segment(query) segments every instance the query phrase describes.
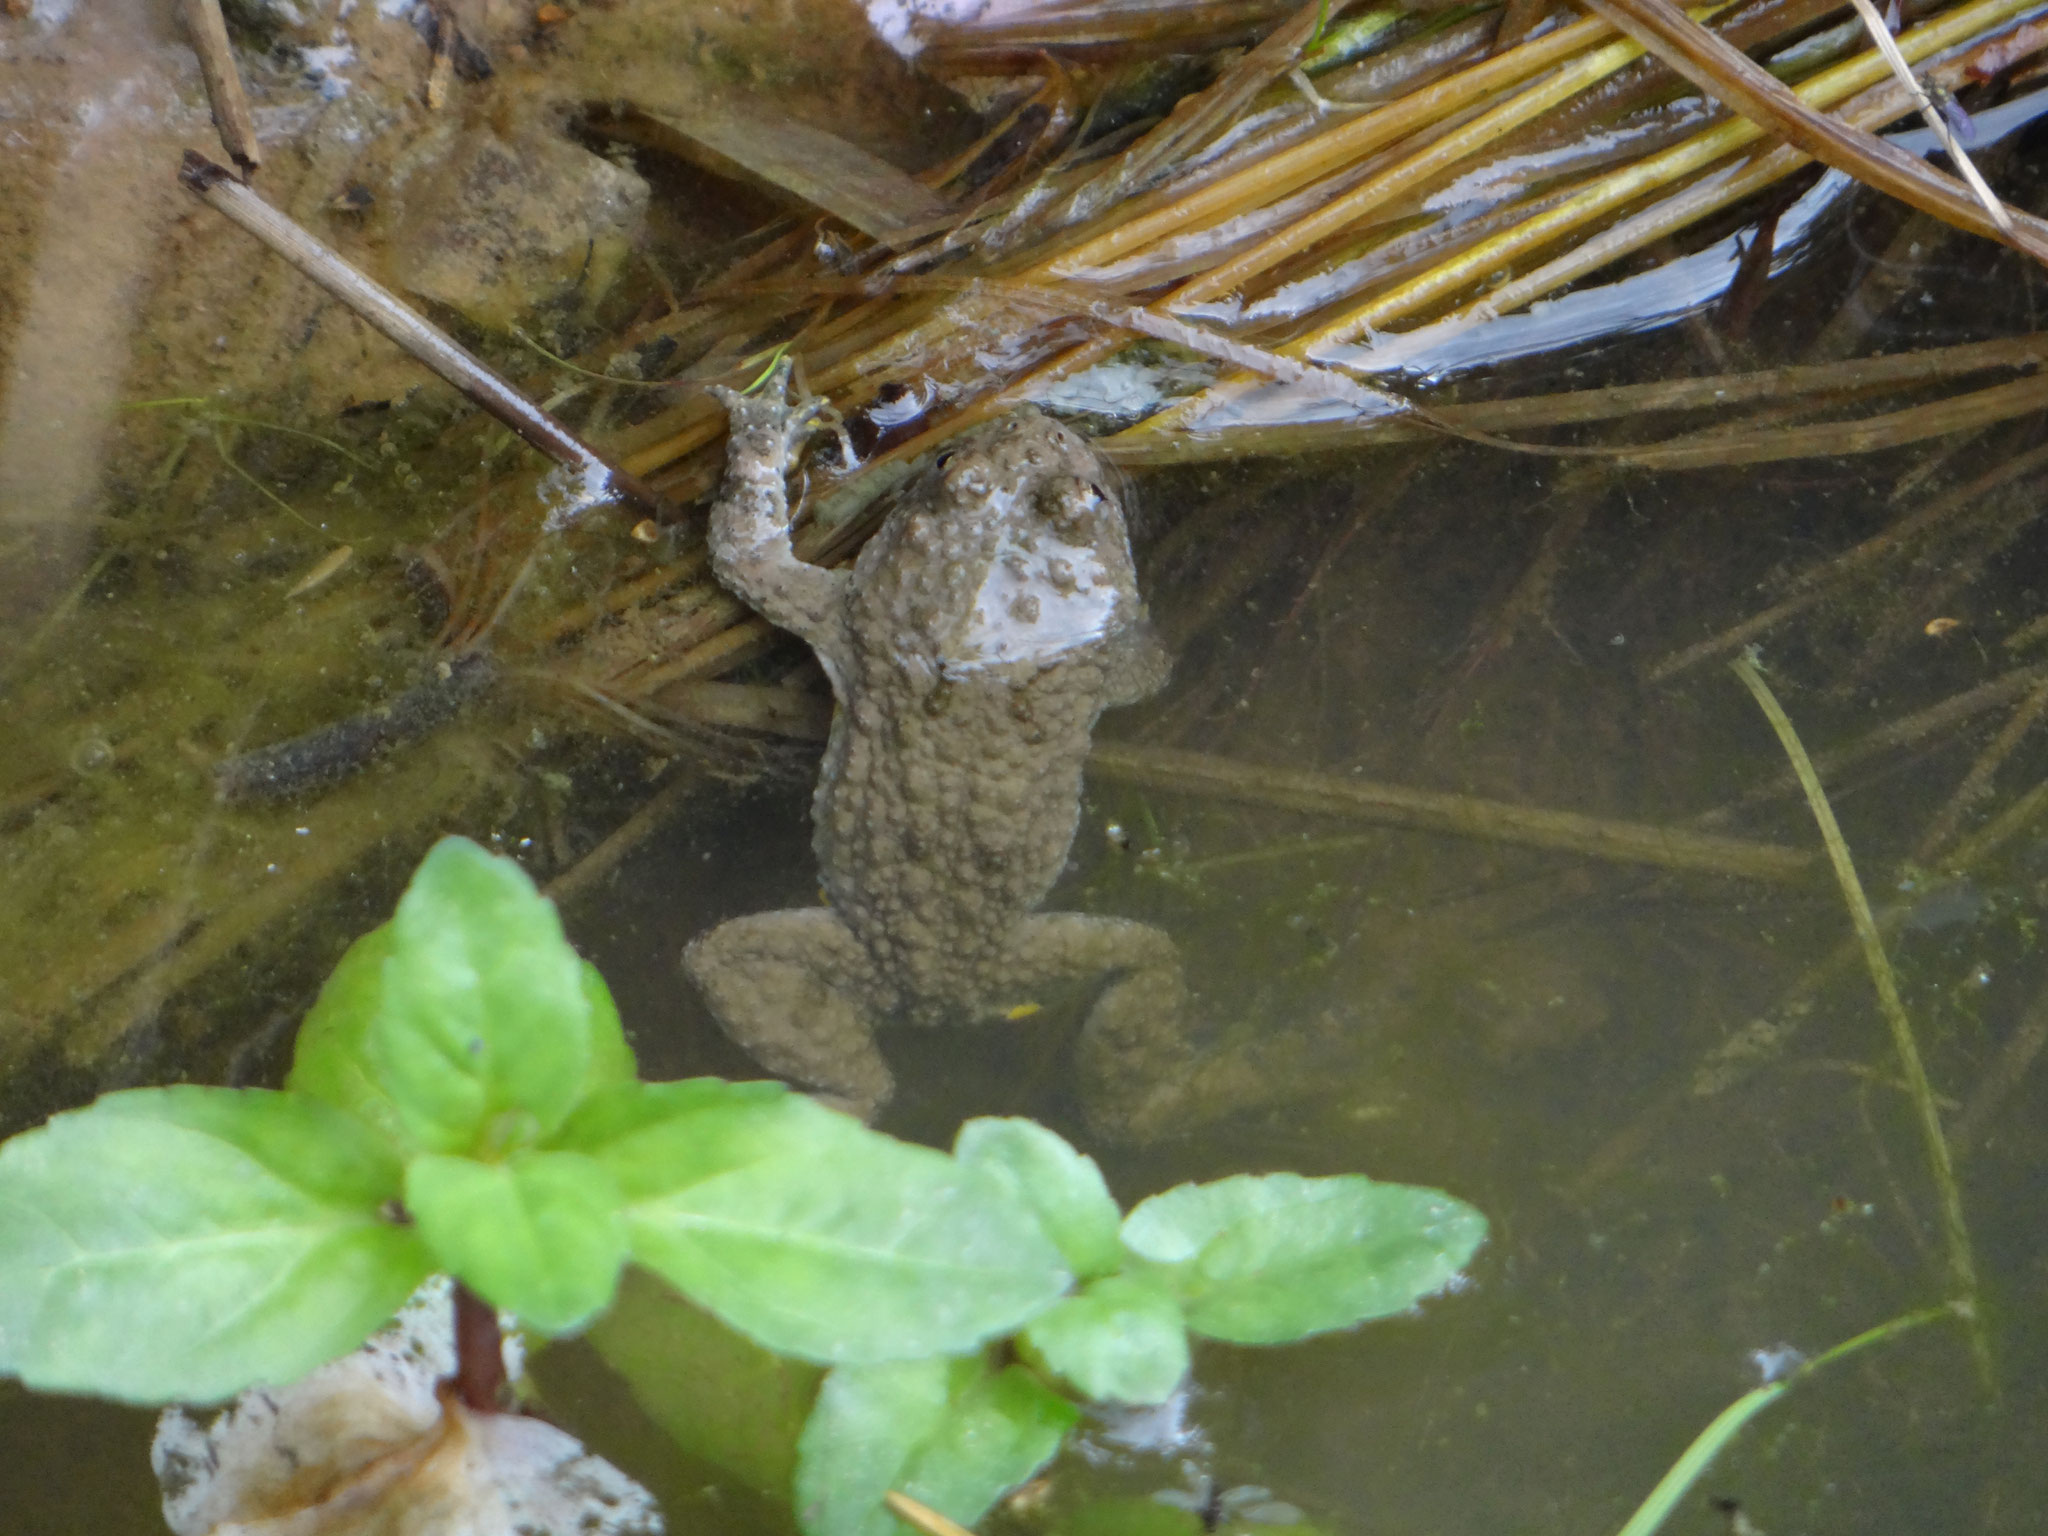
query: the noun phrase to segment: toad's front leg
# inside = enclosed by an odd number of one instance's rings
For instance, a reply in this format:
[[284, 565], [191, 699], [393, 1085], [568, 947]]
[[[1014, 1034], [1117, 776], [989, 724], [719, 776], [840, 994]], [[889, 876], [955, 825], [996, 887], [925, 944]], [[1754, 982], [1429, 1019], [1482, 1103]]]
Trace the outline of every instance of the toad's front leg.
[[789, 539], [792, 516], [786, 480], [794, 443], [803, 430], [803, 419], [792, 410], [788, 394], [790, 368], [786, 359], [778, 364], [756, 394], [714, 389], [729, 413], [730, 431], [723, 483], [710, 515], [709, 544], [713, 572], [723, 584], [774, 623], [808, 641], [830, 668], [842, 648], [845, 575], [801, 560]]

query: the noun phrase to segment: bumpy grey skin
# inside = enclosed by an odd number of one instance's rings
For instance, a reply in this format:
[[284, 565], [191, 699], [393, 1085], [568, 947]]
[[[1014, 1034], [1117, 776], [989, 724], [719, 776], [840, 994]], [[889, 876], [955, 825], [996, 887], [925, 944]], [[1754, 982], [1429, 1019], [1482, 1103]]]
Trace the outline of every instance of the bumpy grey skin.
[[1034, 911], [1061, 872], [1077, 826], [1083, 764], [1099, 712], [1155, 693], [1170, 669], [1136, 588], [1122, 509], [1101, 463], [1081, 436], [1029, 409], [962, 436], [905, 495], [847, 573], [803, 563], [791, 550], [785, 474], [799, 424], [780, 374], [756, 397], [724, 396], [732, 422], [726, 476], [709, 531], [714, 572], [728, 588], [816, 649], [838, 704], [814, 799], [814, 844], [830, 906], [738, 917], [691, 943], [684, 963], [728, 1034], [768, 1068], [870, 1118], [889, 1098], [893, 1080], [873, 1036], [877, 1022], [937, 1024], [1003, 1019], [1058, 983], [1103, 983], [1083, 1028], [1080, 1066], [1091, 1120], [1098, 1132], [1142, 1139], [1170, 1129], [1190, 1083], [1185, 988], [1173, 941], [1135, 921]]

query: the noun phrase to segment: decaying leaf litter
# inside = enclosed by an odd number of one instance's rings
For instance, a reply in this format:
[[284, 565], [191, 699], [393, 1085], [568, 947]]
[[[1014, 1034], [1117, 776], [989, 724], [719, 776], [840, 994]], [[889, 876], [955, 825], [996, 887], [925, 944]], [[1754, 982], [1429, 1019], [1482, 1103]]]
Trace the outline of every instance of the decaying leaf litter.
[[[649, 241], [607, 294], [468, 340], [669, 504], [665, 519], [595, 513], [548, 533], [535, 470], [503, 433], [381, 358], [348, 399], [179, 390], [130, 449], [161, 454], [7, 665], [26, 752], [7, 787], [13, 1029], [5, 1053], [84, 1080], [159, 1069], [166, 1049], [219, 1051], [239, 970], [318, 972], [339, 892], [375, 897], [437, 827], [498, 831], [577, 889], [712, 775], [807, 771], [824, 701], [805, 661], [709, 582], [696, 508], [721, 463], [722, 415], [700, 385], [742, 377], [783, 346], [844, 424], [809, 459], [808, 556], [843, 560], [876, 518], [877, 496], [963, 426], [1033, 398], [1091, 420], [1156, 509], [1154, 604], [1184, 660], [1170, 696], [1105, 735], [1101, 778], [1195, 799], [1210, 859], [1372, 858], [1391, 886], [1414, 874], [1454, 914], [1475, 882], [1540, 883], [1561, 848], [1581, 857], [1565, 889], [1579, 903], [1699, 890], [1700, 872], [1800, 887], [1815, 859], [1769, 799], [1734, 819], [1711, 810], [1778, 769], [1726, 744], [1740, 717], [1693, 664], [1761, 639], [1845, 722], [1831, 684], [1883, 697], [1893, 718], [1839, 746], [1844, 774], [1930, 773], [1960, 786], [1915, 845], [1927, 869], [1980, 870], [2029, 825], [2027, 710], [2041, 688], [2012, 551], [2032, 525], [2041, 338], [2028, 329], [2035, 268], [1919, 161], [1878, 172], [1972, 234], [1820, 182], [1772, 205], [1890, 248], [1865, 262], [1837, 236], [1780, 281], [1807, 304], [1766, 350], [1740, 338], [1729, 281], [1672, 296], [1657, 279], [1733, 240], [1751, 271], [1774, 257], [1747, 208], [1808, 171], [1807, 148], [1868, 174], [1869, 142], [1822, 124], [1788, 147], [1710, 103], [1645, 52], [1684, 27], [1641, 3], [1582, 18], [1508, 10], [1244, 5], [1044, 16], [1032, 30], [929, 38], [918, 89], [966, 91], [938, 161], [908, 176], [851, 117], [791, 125], [789, 80], [734, 47], [695, 92], [628, 68], [623, 91], [580, 87], [637, 50], [599, 15], [471, 43], [497, 70], [443, 89], [445, 105], [508, 139], [558, 125], [647, 173], [670, 249]], [[455, 722], [280, 805], [216, 800], [217, 764], [443, 683], [486, 654], [497, 683]], [[1698, 14], [1815, 108], [1870, 131], [1915, 109], [1846, 12], [1776, 1]], [[2043, 31], [2005, 0], [1907, 13], [1900, 49], [1981, 118], [2026, 99]], [[359, 228], [355, 194], [404, 155], [381, 139], [359, 164], [313, 134], [301, 183], [255, 187], [370, 260], [395, 226]], [[1511, 372], [1490, 362], [1561, 345], [1575, 301], [1607, 292], [1674, 327], [1629, 349], [1583, 346]], [[244, 350], [292, 275], [220, 239], [251, 316], [223, 339]], [[1788, 537], [1771, 503], [1818, 487], [1869, 505]], [[409, 99], [428, 48], [388, 51], [410, 133], [434, 114]], [[1895, 278], [1911, 262], [1961, 286], [1922, 303]], [[1340, 901], [1307, 926], [1339, 935], [1377, 919]], [[1357, 824], [1457, 832], [1467, 853]], [[1730, 473], [1728, 468], [1845, 455], [1824, 469]], [[2011, 242], [2036, 250], [2036, 221], [2013, 209]]]

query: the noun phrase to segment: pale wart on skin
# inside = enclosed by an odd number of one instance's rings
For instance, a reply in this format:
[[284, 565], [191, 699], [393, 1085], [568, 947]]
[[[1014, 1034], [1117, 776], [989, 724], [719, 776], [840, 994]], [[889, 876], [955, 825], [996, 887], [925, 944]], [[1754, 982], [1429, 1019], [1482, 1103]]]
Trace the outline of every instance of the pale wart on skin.
[[817, 651], [837, 704], [813, 803], [814, 845], [829, 906], [737, 917], [691, 943], [684, 963], [727, 1033], [767, 1068], [871, 1117], [889, 1098], [893, 1080], [873, 1036], [877, 1023], [977, 1023], [1001, 1019], [1060, 983], [1101, 984], [1082, 1030], [1080, 1071], [1091, 1119], [1099, 1133], [1142, 1138], [1172, 1130], [1198, 1092], [1211, 1099], [1235, 1068], [1197, 1061], [1184, 1035], [1186, 990], [1172, 940], [1132, 920], [1034, 911], [1061, 872], [1077, 826], [1083, 764], [1098, 713], [1155, 693], [1170, 669], [1136, 588], [1122, 509], [1101, 463], [1081, 436], [1029, 409], [961, 436], [905, 494], [848, 573], [806, 564], [792, 553], [785, 474], [797, 432], [780, 372], [757, 397], [724, 396], [732, 420], [727, 470], [710, 529], [713, 569], [724, 584]]

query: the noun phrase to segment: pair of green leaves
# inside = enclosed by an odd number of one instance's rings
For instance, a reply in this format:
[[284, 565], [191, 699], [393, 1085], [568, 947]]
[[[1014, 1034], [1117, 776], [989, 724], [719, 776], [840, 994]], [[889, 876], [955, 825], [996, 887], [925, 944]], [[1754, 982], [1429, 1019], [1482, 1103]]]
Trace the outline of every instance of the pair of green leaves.
[[[1093, 1161], [1035, 1122], [985, 1119], [968, 1122], [955, 1144], [955, 1163], [990, 1180], [996, 1196], [1031, 1212], [1076, 1280], [1067, 1294], [1032, 1318], [1016, 1338], [1018, 1364], [1003, 1351], [838, 1365], [824, 1378], [794, 1446], [798, 1516], [812, 1536], [895, 1536], [881, 1497], [896, 1488], [966, 1525], [1051, 1458], [1079, 1416], [1075, 1398], [1141, 1404], [1164, 1403], [1189, 1373], [1191, 1334], [1235, 1342], [1280, 1342], [1406, 1310], [1452, 1281], [1485, 1233], [1477, 1211], [1438, 1192], [1350, 1177], [1310, 1179], [1284, 1174], [1181, 1186], [1122, 1214]], [[705, 1346], [696, 1314], [642, 1293], [599, 1331], [596, 1342], [685, 1449], [727, 1465], [788, 1467], [776, 1441], [791, 1431], [785, 1384], [766, 1359], [751, 1364]], [[677, 1337], [728, 1359], [729, 1379], [683, 1386], [665, 1369], [652, 1379], [646, 1362], [677, 1359]], [[741, 1424], [748, 1402], [757, 1406], [757, 1423]]]
[[428, 1273], [445, 1270], [543, 1334], [576, 1329], [608, 1306], [628, 1257], [656, 1272], [729, 1324], [776, 1350], [829, 1365], [959, 1352], [1019, 1327], [1066, 1291], [1070, 1275], [1034, 1217], [982, 1174], [936, 1151], [898, 1143], [771, 1084], [640, 1083], [607, 989], [567, 944], [554, 911], [515, 865], [451, 838], [430, 853], [389, 922], [350, 949], [303, 1026], [287, 1092], [178, 1087], [115, 1093], [0, 1146], [0, 1369], [38, 1387], [144, 1401], [221, 1399], [257, 1381], [284, 1382], [358, 1345]]
[[1452, 1282], [1485, 1236], [1485, 1220], [1473, 1207], [1435, 1190], [1348, 1176], [1246, 1175], [1168, 1190], [1122, 1216], [1094, 1164], [1045, 1128], [1024, 1120], [978, 1120], [964, 1126], [955, 1148], [960, 1163], [996, 1174], [1033, 1209], [1081, 1283], [1080, 1288], [1028, 1325], [1021, 1338], [1027, 1351], [1092, 1399], [1146, 1405], [1164, 1402], [1186, 1374], [1189, 1333], [1238, 1344], [1279, 1344], [1407, 1310]]

